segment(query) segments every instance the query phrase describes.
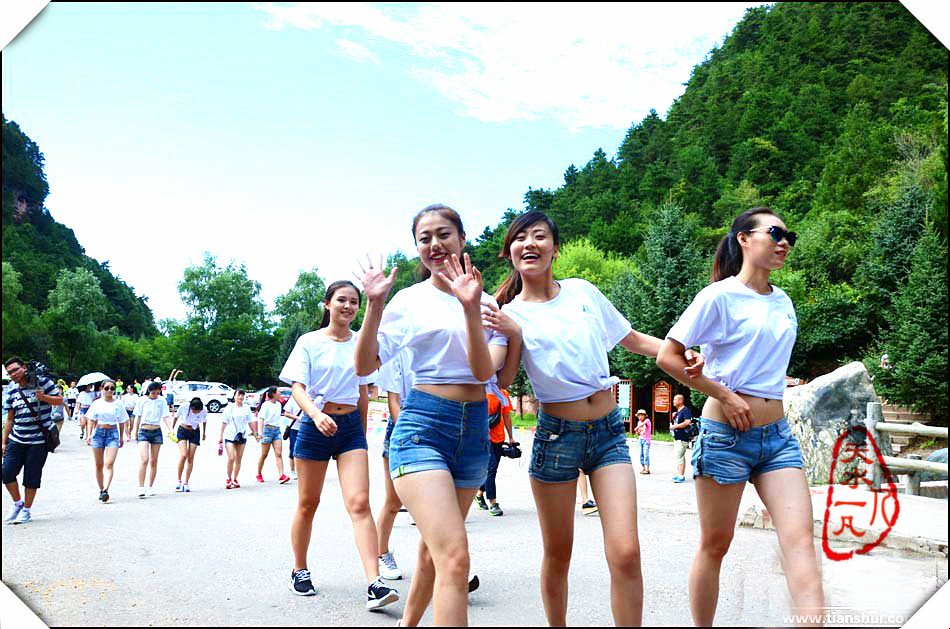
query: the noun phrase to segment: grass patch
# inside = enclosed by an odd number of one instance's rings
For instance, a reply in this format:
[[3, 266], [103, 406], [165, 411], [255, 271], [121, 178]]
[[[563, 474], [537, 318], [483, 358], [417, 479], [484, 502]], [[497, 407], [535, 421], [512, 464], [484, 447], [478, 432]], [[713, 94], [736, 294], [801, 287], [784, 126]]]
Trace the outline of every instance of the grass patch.
[[673, 436], [667, 432], [654, 432], [652, 435], [652, 440], [655, 441], [673, 442], [674, 440]]
[[533, 413], [524, 413], [526, 414], [511, 413], [512, 427], [525, 428], [531, 428], [536, 426], [537, 422], [537, 416]]

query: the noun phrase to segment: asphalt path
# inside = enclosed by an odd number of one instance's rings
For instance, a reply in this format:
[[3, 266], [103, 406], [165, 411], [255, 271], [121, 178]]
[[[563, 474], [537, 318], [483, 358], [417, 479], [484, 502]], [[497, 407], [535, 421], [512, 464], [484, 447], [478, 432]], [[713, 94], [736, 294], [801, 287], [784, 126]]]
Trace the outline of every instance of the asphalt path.
[[[209, 417], [209, 440], [198, 449], [190, 494], [174, 493], [178, 447], [166, 440], [160, 455], [156, 497], [137, 499], [137, 451], [128, 444], [119, 451], [109, 503], [99, 502], [92, 453], [78, 438], [77, 425], [66, 423], [61, 448], [49, 457], [29, 525], [2, 525], [2, 579], [48, 626], [193, 625], [228, 626], [393, 626], [401, 614], [403, 600], [374, 613], [364, 610], [366, 587], [334, 466], [330, 466], [315, 523], [308, 559], [317, 596], [297, 598], [288, 591], [292, 557], [288, 533], [296, 499], [296, 482], [278, 486], [272, 457], [264, 467], [265, 484], [254, 481], [259, 445], [248, 443], [238, 489], [225, 490], [225, 457], [217, 455], [218, 414]], [[522, 439], [526, 457], [502, 460], [498, 476], [499, 500], [505, 515], [495, 518], [473, 507], [467, 522], [472, 568], [482, 587], [470, 596], [469, 620], [472, 625], [535, 626], [546, 624], [539, 593], [540, 535], [526, 470], [531, 436]], [[654, 443], [652, 475], [637, 475], [640, 537], [645, 588], [644, 625], [690, 625], [686, 577], [699, 535], [692, 480], [674, 485], [670, 447]], [[875, 612], [906, 620], [932, 593], [932, 574], [946, 575], [946, 559], [880, 549], [845, 562], [821, 561], [828, 605], [843, 613]], [[789, 625], [790, 602], [774, 532], [739, 528], [723, 566], [717, 624], [750, 626]], [[610, 626], [609, 582], [599, 518], [576, 511], [575, 542], [570, 576], [569, 625]], [[418, 534], [407, 513], [398, 515], [390, 543], [407, 578], [392, 583], [405, 597], [414, 565]], [[383, 501], [381, 446], [382, 420], [369, 423], [371, 501], [375, 515]], [[4, 514], [12, 503], [5, 490], [1, 502]], [[432, 624], [430, 609], [422, 624]]]

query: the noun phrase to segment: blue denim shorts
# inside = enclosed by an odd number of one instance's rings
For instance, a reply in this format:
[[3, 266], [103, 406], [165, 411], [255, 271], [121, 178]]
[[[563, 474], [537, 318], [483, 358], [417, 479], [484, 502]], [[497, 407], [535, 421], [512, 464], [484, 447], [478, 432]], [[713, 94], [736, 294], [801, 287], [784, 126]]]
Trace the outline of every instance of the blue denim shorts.
[[416, 472], [432, 470], [447, 470], [451, 475], [457, 488], [478, 488], [486, 479], [490, 455], [487, 404], [485, 399], [475, 402], [460, 402], [412, 389], [404, 402], [398, 420], [391, 436], [389, 455], [389, 469], [392, 480]]
[[183, 425], [179, 425], [176, 436], [180, 441], [184, 441], [197, 446], [201, 444], [201, 432], [200, 427], [197, 427], [190, 429]]
[[263, 430], [261, 444], [270, 444], [274, 442], [282, 441], [282, 436], [279, 427], [266, 425]]
[[383, 443], [383, 447], [382, 458], [389, 458], [391, 436], [395, 426], [395, 421], [390, 417], [384, 435]]
[[119, 429], [115, 426], [105, 426], [97, 425], [91, 440], [91, 448], [101, 448], [109, 447], [119, 448]]
[[754, 427], [746, 431], [736, 430], [726, 423], [701, 417], [701, 429], [692, 456], [693, 476], [705, 476], [713, 478], [718, 484], [731, 484], [745, 482], [760, 474], [784, 468], [804, 468], [800, 447], [785, 418], [764, 426]]
[[225, 443], [232, 443], [236, 445], [243, 445], [247, 443], [246, 436], [242, 433], [237, 433], [234, 439], [225, 439]]
[[319, 461], [328, 461], [332, 458], [337, 459], [342, 454], [351, 450], [361, 449], [368, 450], [368, 446], [359, 411], [355, 410], [350, 413], [338, 415], [329, 414], [337, 425], [337, 431], [332, 437], [328, 437], [321, 433], [309, 416], [302, 414], [300, 420], [300, 426], [294, 446], [293, 457], [300, 459], [305, 459]]
[[163, 444], [162, 429], [148, 430], [139, 429], [137, 437], [139, 442], [147, 442], [151, 444], [159, 445]]
[[553, 483], [575, 481], [579, 477], [579, 468], [588, 474], [599, 468], [615, 464], [632, 465], [624, 429], [624, 424], [619, 412], [616, 408], [608, 414], [596, 420], [582, 421], [565, 420], [549, 415], [543, 411], [539, 412], [529, 469], [530, 476], [540, 481]]

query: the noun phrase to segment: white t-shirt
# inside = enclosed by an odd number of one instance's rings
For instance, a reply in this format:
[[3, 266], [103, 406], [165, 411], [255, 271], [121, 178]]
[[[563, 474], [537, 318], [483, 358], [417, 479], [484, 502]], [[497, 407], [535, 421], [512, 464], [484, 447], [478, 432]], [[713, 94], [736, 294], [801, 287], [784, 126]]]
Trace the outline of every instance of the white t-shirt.
[[758, 397], [781, 400], [786, 387], [785, 378], [789, 360], [796, 339], [798, 324], [793, 304], [787, 294], [780, 288], [773, 286], [770, 295], [761, 295], [733, 276], [709, 285], [700, 291], [666, 336], [688, 347], [699, 345], [706, 359], [703, 372], [705, 376], [721, 384], [729, 390]]
[[166, 400], [160, 396], [152, 399], [147, 396], [141, 396], [134, 411], [134, 415], [141, 417], [139, 426], [152, 425], [160, 425], [162, 418], [170, 417], [171, 413]]
[[107, 402], [104, 397], [94, 401], [86, 413], [86, 417], [100, 425], [118, 425], [129, 420], [129, 416], [123, 403], [115, 399], [111, 402]]
[[595, 286], [586, 280], [574, 278], [559, 281], [560, 290], [557, 296], [545, 302], [529, 302], [516, 298], [501, 309], [521, 326], [523, 340], [522, 361], [537, 398], [541, 403], [553, 403], [579, 400], [612, 386], [620, 380], [610, 375], [607, 352], [630, 333], [632, 328], [627, 320]]
[[411, 369], [411, 356], [408, 349], [403, 349], [391, 360], [382, 365], [378, 370], [379, 374], [376, 383], [380, 389], [399, 395], [403, 403], [412, 387], [414, 380], [414, 374]]
[[229, 404], [225, 409], [222, 416], [222, 423], [225, 427], [223, 439], [234, 441], [238, 433], [242, 433], [246, 438], [248, 435], [248, 424], [254, 421], [254, 417], [251, 409], [248, 405], [237, 406], [237, 404]]
[[69, 400], [76, 400], [79, 393], [78, 389], [74, 387], [69, 387], [66, 392], [66, 398]]
[[330, 402], [343, 405], [356, 405], [359, 399], [359, 385], [371, 382], [375, 376], [358, 377], [355, 372], [355, 348], [359, 332], [354, 332], [347, 341], [335, 341], [326, 336], [321, 329], [303, 335], [298, 339], [279, 376], [280, 380], [292, 386], [294, 382], [302, 383], [318, 409], [322, 409], [325, 404]]
[[290, 424], [291, 430], [298, 431], [300, 422], [299, 418], [302, 412], [302, 411], [296, 401], [292, 396], [285, 404], [283, 411], [297, 417], [297, 420], [290, 420]]
[[207, 420], [207, 412], [204, 408], [197, 413], [193, 412], [188, 404], [184, 404], [179, 410], [179, 425], [185, 426], [191, 428], [197, 428], [200, 423], [205, 423]]
[[267, 401], [262, 404], [260, 409], [258, 412], [258, 419], [261, 420], [264, 426], [279, 426], [282, 412], [282, 408], [279, 402], [273, 401]]
[[[414, 373], [415, 384], [484, 384], [493, 380], [479, 381], [473, 376], [468, 360], [466, 325], [463, 307], [455, 296], [445, 293], [434, 286], [430, 280], [400, 290], [384, 309], [377, 337], [379, 349], [378, 354], [381, 364], [385, 364], [406, 348], [410, 349], [409, 370]], [[488, 328], [484, 328], [485, 339], [491, 345], [507, 345], [507, 337]], [[498, 304], [493, 297], [483, 292], [480, 302]]]
[[91, 405], [95, 399], [95, 394], [90, 391], [82, 391], [78, 393], [77, 400], [81, 408], [91, 406]]
[[127, 410], [132, 411], [136, 408], [138, 401], [140, 397], [135, 393], [127, 393], [122, 396], [122, 400]]

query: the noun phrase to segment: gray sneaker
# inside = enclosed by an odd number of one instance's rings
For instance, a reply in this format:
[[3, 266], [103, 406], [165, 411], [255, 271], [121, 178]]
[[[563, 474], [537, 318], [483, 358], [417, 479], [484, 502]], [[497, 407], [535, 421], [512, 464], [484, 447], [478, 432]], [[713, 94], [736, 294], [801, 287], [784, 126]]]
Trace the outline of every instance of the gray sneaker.
[[380, 575], [383, 579], [390, 580], [398, 580], [402, 578], [402, 574], [395, 561], [393, 554], [390, 552], [379, 556], [378, 561], [378, 566]]
[[24, 503], [22, 501], [18, 506], [15, 502], [11, 508], [8, 512], [4, 519], [5, 522], [10, 523], [14, 523], [21, 511], [24, 507]]
[[490, 516], [502, 516], [503, 512], [499, 505], [495, 503], [490, 506], [489, 511]]
[[29, 508], [23, 508], [14, 522], [14, 524], [20, 524], [27, 523], [31, 521], [31, 513]]

